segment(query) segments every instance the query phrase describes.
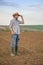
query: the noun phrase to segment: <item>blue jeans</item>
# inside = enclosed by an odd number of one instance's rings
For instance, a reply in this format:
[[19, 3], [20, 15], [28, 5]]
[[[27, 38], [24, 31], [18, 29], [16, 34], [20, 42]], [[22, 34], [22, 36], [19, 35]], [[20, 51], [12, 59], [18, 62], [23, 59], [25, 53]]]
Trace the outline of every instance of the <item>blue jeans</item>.
[[12, 51], [11, 49], [12, 53], [14, 53], [14, 49], [15, 49], [15, 53], [19, 52], [18, 51], [18, 42], [20, 38], [20, 35], [18, 34], [14, 34], [10, 37], [12, 37], [11, 46]]

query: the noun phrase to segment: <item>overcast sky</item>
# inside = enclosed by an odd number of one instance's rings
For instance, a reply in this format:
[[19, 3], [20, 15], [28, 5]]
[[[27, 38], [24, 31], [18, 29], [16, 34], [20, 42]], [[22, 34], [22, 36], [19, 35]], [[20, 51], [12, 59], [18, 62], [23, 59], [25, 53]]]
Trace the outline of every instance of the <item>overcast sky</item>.
[[26, 25], [43, 25], [43, 0], [0, 0], [0, 25], [8, 25], [10, 21], [12, 18], [12, 14], [16, 12], [18, 12], [22, 15], [23, 15], [25, 22]]

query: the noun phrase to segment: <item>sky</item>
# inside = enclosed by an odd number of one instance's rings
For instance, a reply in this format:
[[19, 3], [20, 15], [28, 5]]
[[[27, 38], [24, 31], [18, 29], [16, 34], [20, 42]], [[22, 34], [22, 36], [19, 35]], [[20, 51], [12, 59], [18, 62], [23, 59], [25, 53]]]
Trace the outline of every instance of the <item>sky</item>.
[[12, 18], [12, 14], [16, 12], [20, 13], [22, 16], [23, 14], [24, 20], [25, 23], [23, 24], [28, 25], [43, 25], [43, 0], [0, 0], [0, 25], [9, 25], [10, 21]]

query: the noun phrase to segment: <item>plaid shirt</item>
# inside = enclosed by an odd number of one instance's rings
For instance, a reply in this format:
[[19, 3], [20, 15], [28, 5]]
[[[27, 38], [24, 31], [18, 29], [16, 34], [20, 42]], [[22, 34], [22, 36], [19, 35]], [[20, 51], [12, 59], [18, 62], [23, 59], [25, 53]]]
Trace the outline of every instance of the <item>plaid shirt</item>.
[[13, 31], [17, 33], [15, 34], [20, 34], [20, 27], [21, 21], [13, 19], [10, 21], [9, 27], [12, 27]]

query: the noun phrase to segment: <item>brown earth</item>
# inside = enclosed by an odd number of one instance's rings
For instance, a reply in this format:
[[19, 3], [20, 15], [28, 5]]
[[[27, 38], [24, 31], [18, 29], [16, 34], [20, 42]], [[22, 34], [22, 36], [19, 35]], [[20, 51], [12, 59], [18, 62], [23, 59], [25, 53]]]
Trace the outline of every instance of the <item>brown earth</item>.
[[43, 32], [22, 32], [21, 34], [21, 38], [19, 42], [19, 55], [17, 56], [11, 57], [10, 52], [10, 46], [11, 36], [10, 32], [0, 32], [0, 65], [43, 65]]

